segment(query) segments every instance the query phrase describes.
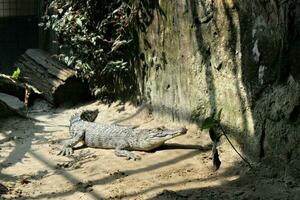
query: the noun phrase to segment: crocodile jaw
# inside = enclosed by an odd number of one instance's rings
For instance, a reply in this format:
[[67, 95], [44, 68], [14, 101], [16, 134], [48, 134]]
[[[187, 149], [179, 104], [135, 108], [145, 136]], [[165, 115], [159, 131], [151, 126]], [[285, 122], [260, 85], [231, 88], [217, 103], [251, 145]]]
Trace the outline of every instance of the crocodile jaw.
[[156, 133], [153, 133], [148, 136], [151, 136], [144, 139], [143, 144], [139, 149], [139, 150], [148, 151], [155, 149], [163, 144], [168, 140], [181, 135], [186, 134], [187, 130], [184, 126], [183, 128], [175, 130], [161, 130]]

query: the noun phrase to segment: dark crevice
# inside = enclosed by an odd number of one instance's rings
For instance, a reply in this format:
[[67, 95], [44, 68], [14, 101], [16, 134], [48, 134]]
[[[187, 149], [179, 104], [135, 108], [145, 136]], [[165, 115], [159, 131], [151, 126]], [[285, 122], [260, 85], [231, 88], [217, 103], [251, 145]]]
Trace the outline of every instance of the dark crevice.
[[264, 119], [262, 126], [262, 130], [260, 140], [260, 150], [259, 157], [260, 159], [264, 157], [265, 155], [264, 143], [265, 141], [265, 131], [266, 119]]
[[300, 105], [296, 105], [298, 106], [295, 106], [293, 110], [290, 114], [289, 119], [289, 121], [294, 123], [298, 121], [300, 118]]

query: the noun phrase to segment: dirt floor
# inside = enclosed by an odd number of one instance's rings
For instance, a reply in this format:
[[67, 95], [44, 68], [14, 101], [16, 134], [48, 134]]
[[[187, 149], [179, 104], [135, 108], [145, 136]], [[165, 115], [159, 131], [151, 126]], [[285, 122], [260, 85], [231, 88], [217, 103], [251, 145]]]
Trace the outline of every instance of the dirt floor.
[[152, 128], [163, 126], [170, 128], [178, 128], [184, 124], [168, 123], [153, 119], [146, 107], [135, 107], [129, 104], [116, 103], [105, 105], [98, 102], [92, 102], [77, 107], [52, 109], [45, 103], [41, 101], [36, 103], [30, 110], [30, 116], [43, 122], [16, 118], [0, 119], [0, 199], [115, 199], [248, 199], [300, 199], [300, 192], [299, 185], [294, 181], [285, 177], [279, 177], [277, 173], [257, 163], [252, 171], [244, 164], [225, 140], [220, 145], [220, 157], [222, 164], [219, 170], [214, 172], [212, 168], [210, 140], [206, 132], [200, 132], [195, 125], [186, 125], [188, 129], [187, 134], [170, 140], [167, 144], [156, 151], [148, 153], [142, 152], [134, 152], [143, 158], [138, 162], [115, 156], [113, 150], [108, 150], [88, 148], [78, 148], [72, 157], [65, 157], [56, 155], [62, 146], [60, 142], [68, 137], [69, 118], [76, 109], [98, 108], [100, 112], [95, 122], [118, 123], [124, 125], [135, 125], [139, 128]]

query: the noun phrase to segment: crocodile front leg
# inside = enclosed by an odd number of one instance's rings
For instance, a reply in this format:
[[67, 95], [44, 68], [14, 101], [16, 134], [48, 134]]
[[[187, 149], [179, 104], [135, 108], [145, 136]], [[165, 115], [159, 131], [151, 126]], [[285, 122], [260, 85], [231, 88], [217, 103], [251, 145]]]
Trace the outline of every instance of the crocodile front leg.
[[68, 156], [72, 154], [73, 154], [73, 147], [78, 143], [84, 139], [85, 131], [80, 131], [75, 133], [75, 137], [72, 138], [65, 141], [64, 142], [64, 146], [62, 150], [57, 154], [59, 155]]
[[121, 157], [125, 157], [129, 160], [130, 159], [135, 160], [139, 160], [141, 159], [140, 156], [136, 155], [133, 153], [120, 147], [117, 147], [115, 150], [115, 155]]

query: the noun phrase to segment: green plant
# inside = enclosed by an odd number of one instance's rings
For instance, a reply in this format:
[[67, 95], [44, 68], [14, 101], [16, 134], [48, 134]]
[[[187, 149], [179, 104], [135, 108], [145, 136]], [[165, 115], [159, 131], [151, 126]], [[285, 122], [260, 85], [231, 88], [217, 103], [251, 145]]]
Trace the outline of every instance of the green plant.
[[220, 167], [221, 163], [218, 152], [217, 147], [217, 145], [219, 141], [221, 136], [224, 135], [226, 139], [234, 150], [251, 169], [252, 167], [249, 161], [241, 155], [238, 151], [234, 146], [228, 137], [226, 132], [224, 128], [222, 127], [221, 123], [221, 119], [222, 109], [220, 109], [216, 116], [214, 113], [212, 116], [205, 118], [202, 124], [202, 130], [204, 129], [208, 129], [210, 137], [213, 142], [212, 154], [213, 156], [213, 165], [215, 170], [216, 170]]
[[215, 117], [215, 114], [212, 115], [212, 116], [205, 118], [202, 124], [202, 128], [200, 129], [209, 129], [209, 134], [211, 139], [214, 143], [218, 143], [221, 136], [219, 129], [220, 129], [221, 119], [222, 110], [221, 108]]
[[206, 118], [205, 119], [202, 124], [202, 130], [204, 129], [215, 128], [219, 125], [217, 124], [220, 124], [221, 119], [222, 109], [220, 109], [216, 117], [214, 115]]
[[16, 67], [18, 68], [14, 71], [13, 72], [12, 77], [11, 75], [12, 79], [17, 80], [19, 79], [21, 75], [21, 71], [19, 67]]
[[119, 90], [127, 91], [134, 89], [135, 80], [134, 71], [130, 64], [131, 60], [135, 55], [135, 44], [133, 41], [134, 37], [132, 29], [136, 15], [136, 8], [133, 0], [62, 0], [54, 0], [47, 5], [45, 14], [42, 19], [44, 21], [39, 25], [53, 31], [56, 35], [56, 39], [60, 52], [57, 56], [60, 60], [76, 70], [78, 76], [89, 82], [94, 95], [101, 93], [115, 93]]

